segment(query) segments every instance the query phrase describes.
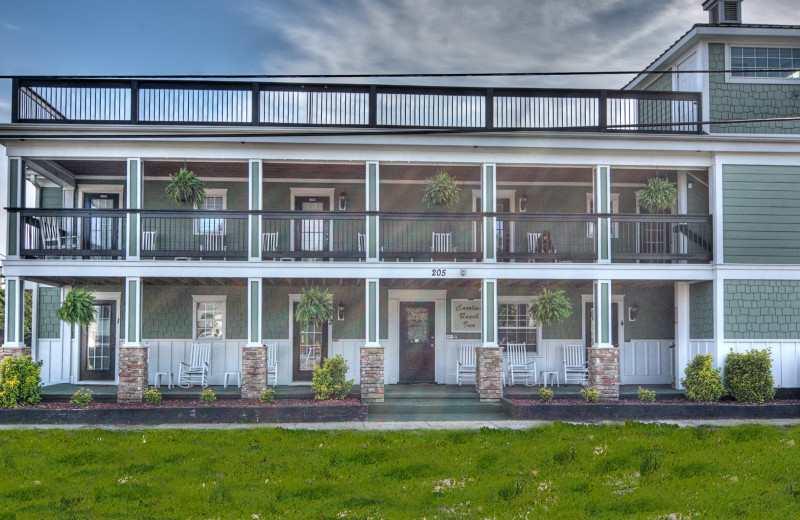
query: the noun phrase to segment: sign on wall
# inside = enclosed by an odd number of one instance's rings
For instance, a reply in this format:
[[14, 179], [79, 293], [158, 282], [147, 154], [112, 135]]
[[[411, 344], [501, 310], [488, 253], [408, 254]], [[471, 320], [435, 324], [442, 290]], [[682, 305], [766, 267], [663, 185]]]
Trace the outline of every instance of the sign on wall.
[[481, 300], [453, 299], [451, 302], [451, 332], [464, 332], [481, 333]]

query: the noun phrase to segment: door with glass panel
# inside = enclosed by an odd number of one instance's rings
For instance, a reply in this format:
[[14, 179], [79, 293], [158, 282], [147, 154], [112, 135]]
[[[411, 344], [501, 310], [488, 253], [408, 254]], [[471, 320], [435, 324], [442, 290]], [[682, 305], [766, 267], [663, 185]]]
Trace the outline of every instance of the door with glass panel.
[[[323, 219], [303, 219], [295, 221], [294, 238], [294, 250], [304, 252], [328, 251], [329, 224], [327, 220]], [[320, 212], [329, 210], [329, 199], [320, 197], [295, 197], [295, 210], [299, 211]]]
[[95, 311], [95, 322], [91, 324], [81, 332], [80, 366], [79, 375], [81, 381], [113, 381], [115, 377], [115, 365], [117, 326], [116, 303], [112, 301], [95, 301], [93, 306]]
[[[82, 249], [91, 250], [114, 250], [119, 249], [120, 239], [120, 230], [117, 218], [113, 217], [83, 217], [83, 230]], [[84, 209], [105, 210], [119, 208], [119, 194], [105, 193], [85, 193], [84, 198]], [[91, 256], [94, 259], [111, 258], [102, 256]]]
[[[314, 366], [320, 366], [328, 354], [328, 323], [312, 323], [304, 324], [295, 319], [293, 335], [293, 381], [310, 381], [312, 378]], [[294, 303], [292, 315], [295, 316], [297, 303]]]
[[399, 382], [410, 383], [435, 383], [435, 302], [400, 302]]

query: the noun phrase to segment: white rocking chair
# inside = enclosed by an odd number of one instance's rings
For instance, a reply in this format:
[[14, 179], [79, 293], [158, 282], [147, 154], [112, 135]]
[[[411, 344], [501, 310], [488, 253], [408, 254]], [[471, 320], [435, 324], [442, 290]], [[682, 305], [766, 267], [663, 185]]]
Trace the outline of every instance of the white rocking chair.
[[267, 348], [267, 387], [270, 383], [270, 376], [272, 376], [272, 384], [274, 388], [277, 384], [277, 374], [278, 370], [277, 351], [277, 344], [273, 342], [268, 342], [262, 341], [262, 345]]
[[208, 376], [210, 369], [209, 365], [210, 351], [211, 347], [210, 343], [193, 343], [191, 351], [189, 363], [183, 362], [179, 362], [179, 370], [178, 385], [182, 388], [189, 388], [195, 385], [200, 385], [204, 388], [208, 386]]
[[459, 357], [457, 363], [457, 382], [458, 386], [462, 386], [463, 381], [466, 375], [474, 380], [476, 376], [476, 352], [475, 350], [478, 345], [474, 343], [462, 343], [459, 348]]
[[518, 381], [524, 379], [524, 384], [527, 386], [538, 384], [536, 365], [535, 361], [527, 361], [526, 343], [516, 344], [509, 343], [506, 347], [508, 352], [508, 380], [511, 387]]
[[586, 348], [582, 345], [566, 345], [563, 349], [563, 371], [565, 384], [575, 383], [584, 385], [588, 384], [588, 369], [586, 361]]
[[262, 252], [276, 252], [278, 247], [279, 231], [273, 232], [266, 232], [262, 233], [262, 244], [261, 248]]

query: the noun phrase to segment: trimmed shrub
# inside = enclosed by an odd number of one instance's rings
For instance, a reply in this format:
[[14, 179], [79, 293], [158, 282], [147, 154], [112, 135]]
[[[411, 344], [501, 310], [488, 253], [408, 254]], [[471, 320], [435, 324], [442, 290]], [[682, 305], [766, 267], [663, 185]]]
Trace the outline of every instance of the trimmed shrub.
[[759, 350], [754, 349], [743, 354], [729, 353], [725, 360], [724, 377], [724, 384], [728, 392], [736, 401], [748, 403], [763, 403], [774, 398], [775, 394], [774, 381], [771, 370], [771, 349]]
[[539, 391], [539, 396], [543, 403], [549, 403], [553, 400], [554, 396], [554, 392], [550, 389], [542, 387]]
[[154, 387], [150, 387], [142, 393], [143, 397], [146, 403], [150, 405], [157, 405], [161, 404], [162, 400], [162, 395], [158, 389]]
[[259, 402], [266, 404], [273, 404], [275, 397], [275, 389], [270, 388], [260, 393]]
[[7, 408], [13, 407], [19, 404], [32, 405], [39, 403], [41, 399], [40, 394], [42, 383], [40, 373], [43, 361], [34, 362], [31, 356], [24, 356], [18, 358], [8, 357], [4, 359], [0, 365], [0, 407]]
[[315, 400], [343, 399], [346, 397], [353, 385], [354, 380], [346, 380], [347, 365], [341, 355], [337, 355], [333, 357], [326, 359], [322, 367], [318, 366], [314, 367], [312, 379], [312, 390], [315, 394]]
[[580, 394], [584, 399], [588, 403], [597, 403], [599, 399], [599, 392], [596, 387], [589, 386], [591, 387], [586, 387], [581, 389]]
[[210, 388], [206, 388], [202, 390], [200, 395], [200, 399], [203, 403], [207, 404], [211, 404], [217, 400], [216, 395]]
[[655, 401], [656, 395], [655, 391], [649, 390], [638, 386], [638, 397], [641, 402], [646, 403], [651, 403]]
[[70, 403], [74, 406], [76, 406], [81, 408], [85, 407], [93, 401], [93, 392], [90, 390], [82, 387], [71, 396]]
[[681, 379], [681, 383], [685, 388], [685, 394], [688, 399], [697, 402], [707, 402], [718, 401], [725, 393], [725, 391], [719, 369], [713, 369], [713, 356], [709, 354], [704, 355], [700, 354], [692, 359], [685, 371], [685, 377]]

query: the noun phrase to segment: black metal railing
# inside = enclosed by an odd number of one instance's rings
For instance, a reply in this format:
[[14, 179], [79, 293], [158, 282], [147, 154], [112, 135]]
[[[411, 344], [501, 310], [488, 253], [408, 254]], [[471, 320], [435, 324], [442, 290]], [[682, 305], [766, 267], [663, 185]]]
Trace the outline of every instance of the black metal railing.
[[612, 254], [612, 259], [660, 262], [683, 261], [693, 261], [706, 262], [712, 260], [712, 218], [707, 215], [611, 215]]
[[221, 81], [160, 81], [20, 78], [12, 81], [12, 123], [108, 123], [160, 125], [237, 125], [389, 128], [406, 128], [499, 130], [690, 133], [701, 133], [701, 93], [562, 89], [481, 88], [332, 84], [305, 84]]
[[481, 236], [482, 214], [478, 213], [463, 214], [441, 213], [380, 213], [379, 229], [380, 233], [380, 258], [387, 261], [400, 260], [435, 260], [442, 261], [479, 260], [482, 256]]
[[26, 209], [18, 210], [22, 227], [21, 234], [20, 255], [25, 258], [64, 258], [117, 259], [125, 256], [125, 213], [117, 210]]
[[261, 258], [267, 260], [324, 259], [357, 259], [366, 257], [365, 213], [351, 212], [330, 212], [287, 211], [283, 212], [260, 212], [262, 223], [260, 242]]
[[144, 258], [214, 259], [246, 259], [248, 252], [248, 212], [191, 210], [177, 211], [151, 211], [145, 210], [139, 212], [141, 217], [140, 256]]
[[554, 262], [559, 261], [590, 262], [597, 258], [595, 232], [596, 215], [586, 214], [558, 214], [506, 213], [497, 215], [497, 260], [510, 260], [536, 262]]

